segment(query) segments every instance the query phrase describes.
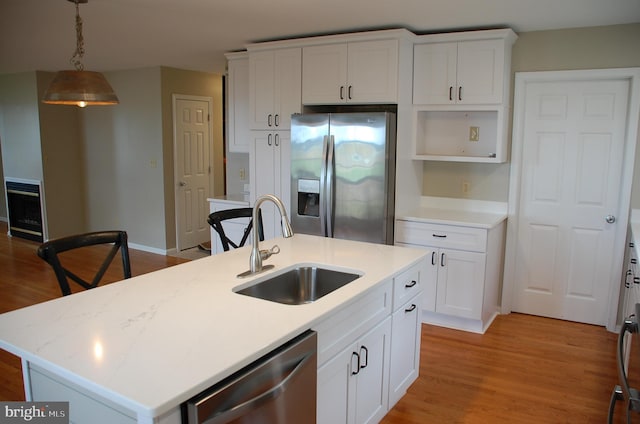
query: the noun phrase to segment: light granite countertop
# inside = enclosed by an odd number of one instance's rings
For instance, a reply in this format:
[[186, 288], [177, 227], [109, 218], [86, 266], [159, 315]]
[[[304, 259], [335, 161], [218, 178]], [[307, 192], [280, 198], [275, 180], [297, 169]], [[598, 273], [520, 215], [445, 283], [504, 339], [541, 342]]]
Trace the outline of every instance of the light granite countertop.
[[460, 199], [433, 197], [423, 197], [418, 207], [403, 214], [395, 219], [410, 221], [424, 222], [447, 225], [455, 225], [489, 229], [494, 227], [504, 221], [507, 217], [507, 204], [502, 202], [480, 201], [464, 199]]

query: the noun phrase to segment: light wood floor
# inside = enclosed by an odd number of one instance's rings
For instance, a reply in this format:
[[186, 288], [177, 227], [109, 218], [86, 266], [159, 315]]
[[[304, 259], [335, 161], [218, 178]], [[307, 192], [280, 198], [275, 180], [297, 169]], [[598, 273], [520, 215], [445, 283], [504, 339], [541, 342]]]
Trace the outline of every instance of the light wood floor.
[[[499, 423], [605, 423], [610, 393], [616, 383], [615, 354], [616, 335], [599, 327], [518, 314], [498, 316], [485, 335], [479, 335], [426, 325], [422, 325], [421, 367], [419, 379], [384, 420], [384, 424]], [[6, 236], [6, 223], [0, 223], [0, 313], [48, 300], [60, 296], [58, 287], [50, 267], [36, 256], [37, 243]], [[0, 400], [24, 400], [20, 363], [16, 357], [0, 350]], [[137, 275], [181, 263], [185, 260], [131, 250], [132, 272]], [[90, 252], [83, 255], [82, 262], [89, 264], [96, 260]], [[112, 280], [118, 280], [120, 270], [116, 269], [107, 276]]]

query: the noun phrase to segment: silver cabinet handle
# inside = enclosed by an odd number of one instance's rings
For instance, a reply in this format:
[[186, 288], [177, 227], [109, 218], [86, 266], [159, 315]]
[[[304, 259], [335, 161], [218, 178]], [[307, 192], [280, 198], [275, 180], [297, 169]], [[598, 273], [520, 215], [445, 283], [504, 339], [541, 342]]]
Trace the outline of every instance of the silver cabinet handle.
[[271, 146], [272, 144], [272, 134], [269, 134], [268, 136], [268, 140], [267, 142], [268, 146]]
[[615, 223], [616, 219], [617, 218], [613, 215], [608, 215], [606, 216], [605, 217], [605, 221], [610, 224], [611, 224]]
[[272, 125], [272, 114], [269, 114], [268, 117], [268, 126], [271, 127]]
[[279, 134], [275, 134], [275, 140], [274, 142], [275, 146], [279, 146]]
[[462, 88], [463, 87], [459, 86], [458, 91], [458, 100], [461, 101], [462, 101]]
[[279, 114], [276, 114], [274, 120], [275, 126], [278, 127], [279, 125]]
[[444, 267], [445, 265], [445, 253], [441, 253], [441, 267]]
[[352, 98], [352, 88], [351, 84], [348, 88], [348, 99], [351, 100]]
[[344, 86], [340, 86], [340, 99], [343, 100], [344, 100]]
[[452, 91], [453, 93], [453, 88], [451, 85], [449, 88], [449, 100], [452, 101], [453, 101], [453, 96]]

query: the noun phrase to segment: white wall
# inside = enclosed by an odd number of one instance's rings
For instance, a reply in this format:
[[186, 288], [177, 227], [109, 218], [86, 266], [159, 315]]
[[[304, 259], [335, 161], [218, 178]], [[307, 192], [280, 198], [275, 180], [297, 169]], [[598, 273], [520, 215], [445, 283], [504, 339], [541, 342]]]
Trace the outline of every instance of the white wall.
[[[248, 153], [240, 153], [228, 152], [228, 146], [226, 146], [227, 150], [226, 157], [226, 194], [241, 194], [244, 190], [244, 185], [249, 183], [250, 178], [249, 155]], [[241, 170], [244, 170], [244, 179], [240, 179]]]
[[127, 231], [131, 243], [164, 250], [167, 246], [165, 228], [163, 172], [161, 94], [161, 71], [158, 67], [114, 72], [105, 74], [120, 99], [120, 104], [115, 106], [86, 108], [83, 112], [83, 133], [87, 182], [87, 221], [90, 231], [104, 229], [122, 229]]
[[3, 75], [0, 79], [0, 132], [4, 171], [4, 177], [9, 177], [42, 180], [43, 174], [41, 154], [39, 117], [36, 72]]

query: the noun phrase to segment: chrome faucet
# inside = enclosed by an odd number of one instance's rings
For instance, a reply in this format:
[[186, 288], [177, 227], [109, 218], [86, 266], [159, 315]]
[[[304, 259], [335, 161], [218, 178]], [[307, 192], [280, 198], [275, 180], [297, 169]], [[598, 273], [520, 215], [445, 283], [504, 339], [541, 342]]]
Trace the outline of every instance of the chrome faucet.
[[282, 235], [286, 238], [293, 237], [293, 231], [287, 216], [285, 208], [281, 200], [277, 197], [269, 194], [259, 197], [256, 201], [252, 213], [252, 222], [254, 223], [252, 248], [250, 256], [250, 268], [249, 272], [240, 274], [239, 277], [258, 273], [263, 270], [262, 262], [268, 258], [273, 254], [277, 254], [280, 250], [277, 245], [268, 250], [259, 250], [259, 238], [258, 223], [259, 209], [262, 203], [268, 200], [274, 203], [277, 207], [281, 216]]

